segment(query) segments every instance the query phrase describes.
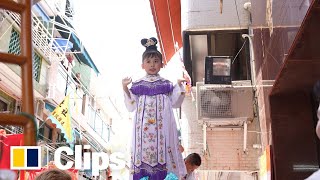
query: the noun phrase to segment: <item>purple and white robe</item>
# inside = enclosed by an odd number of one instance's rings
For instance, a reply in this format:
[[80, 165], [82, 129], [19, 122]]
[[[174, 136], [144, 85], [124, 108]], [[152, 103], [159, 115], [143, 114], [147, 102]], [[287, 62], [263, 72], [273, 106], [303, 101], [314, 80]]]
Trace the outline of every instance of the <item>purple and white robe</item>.
[[184, 87], [177, 85], [173, 86], [171, 82], [157, 75], [148, 75], [135, 82], [134, 81], [129, 91], [131, 98], [125, 93], [125, 102], [127, 109], [131, 112], [135, 111], [133, 126], [132, 144], [131, 151], [131, 172], [130, 179], [137, 180], [146, 176], [148, 176], [150, 180], [163, 180], [168, 173], [173, 173], [178, 176], [182, 177], [187, 174], [186, 169], [182, 155], [178, 148], [179, 146], [176, 121], [173, 112], [173, 108], [179, 108], [183, 101], [185, 94]]

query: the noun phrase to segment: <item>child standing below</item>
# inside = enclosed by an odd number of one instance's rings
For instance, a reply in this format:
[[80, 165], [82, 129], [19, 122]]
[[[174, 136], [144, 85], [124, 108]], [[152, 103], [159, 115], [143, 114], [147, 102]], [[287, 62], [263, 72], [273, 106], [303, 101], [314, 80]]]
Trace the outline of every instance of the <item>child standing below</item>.
[[135, 111], [133, 127], [131, 158], [131, 179], [135, 180], [139, 180], [146, 177], [150, 180], [164, 180], [167, 174], [172, 173], [179, 177], [183, 177], [187, 174], [185, 164], [179, 149], [179, 144], [177, 132], [177, 128], [172, 108], [177, 108], [181, 106], [185, 95], [182, 83], [185, 80], [178, 80], [178, 84], [174, 86], [171, 82], [161, 77], [158, 73], [163, 66], [162, 59], [162, 55], [157, 49], [157, 38], [141, 39], [141, 44], [147, 48], [142, 56], [142, 67], [146, 72], [146, 76], [132, 83], [130, 90], [127, 86], [132, 82], [132, 78], [124, 78], [122, 81], [123, 89], [125, 93], [125, 102], [127, 109], [131, 112]]

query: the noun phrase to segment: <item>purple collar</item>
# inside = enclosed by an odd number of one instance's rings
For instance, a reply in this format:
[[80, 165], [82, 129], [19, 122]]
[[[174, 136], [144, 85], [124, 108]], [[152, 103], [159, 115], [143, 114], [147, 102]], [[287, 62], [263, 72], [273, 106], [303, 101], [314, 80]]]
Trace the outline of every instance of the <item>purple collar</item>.
[[173, 90], [173, 86], [171, 82], [165, 79], [164, 79], [158, 75], [147, 75], [147, 76], [135, 82], [133, 82], [131, 89], [132, 93], [136, 95], [147, 95], [151, 96], [160, 94], [164, 94], [171, 93]]

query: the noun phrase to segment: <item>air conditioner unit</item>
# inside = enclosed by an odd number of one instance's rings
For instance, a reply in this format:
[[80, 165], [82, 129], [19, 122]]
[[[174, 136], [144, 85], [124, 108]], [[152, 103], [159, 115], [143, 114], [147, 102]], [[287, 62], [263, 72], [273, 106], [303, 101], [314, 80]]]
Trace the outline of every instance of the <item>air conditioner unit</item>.
[[197, 119], [200, 124], [207, 123], [215, 125], [243, 125], [243, 122], [253, 117], [254, 108], [253, 97], [253, 89], [250, 81], [232, 81], [232, 85], [216, 84], [205, 84], [202, 82], [197, 82], [196, 85], [197, 114]]

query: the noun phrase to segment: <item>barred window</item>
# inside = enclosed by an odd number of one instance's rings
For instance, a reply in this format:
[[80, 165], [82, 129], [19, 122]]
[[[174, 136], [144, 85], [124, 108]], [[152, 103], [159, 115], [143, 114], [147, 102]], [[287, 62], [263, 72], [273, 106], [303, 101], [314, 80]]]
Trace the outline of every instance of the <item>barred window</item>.
[[[8, 53], [12, 54], [19, 55], [21, 54], [20, 39], [20, 35], [18, 31], [13, 28], [12, 28], [10, 40], [9, 44], [9, 48]], [[40, 76], [42, 60], [41, 56], [34, 50], [33, 51], [33, 77], [38, 83], [40, 79]]]
[[41, 60], [41, 56], [33, 50], [33, 77], [38, 83], [40, 79], [41, 67], [42, 62]]
[[20, 34], [14, 29], [12, 29], [11, 34], [9, 45], [9, 49], [8, 53], [12, 54], [19, 55], [21, 54], [20, 39]]

